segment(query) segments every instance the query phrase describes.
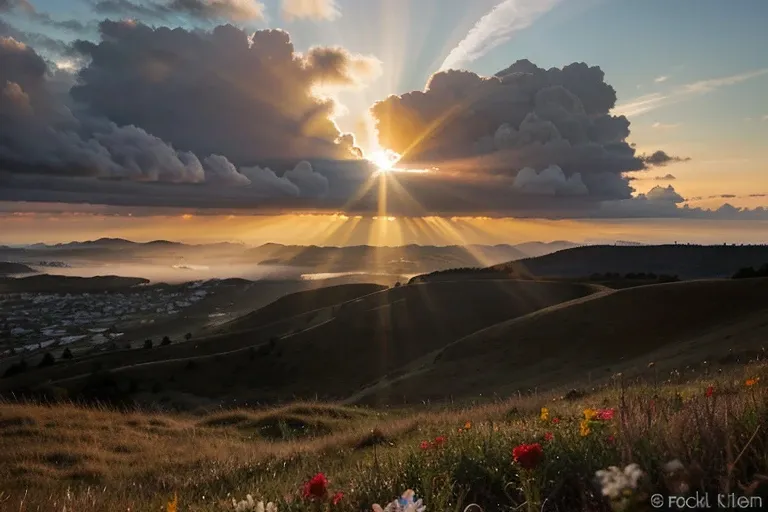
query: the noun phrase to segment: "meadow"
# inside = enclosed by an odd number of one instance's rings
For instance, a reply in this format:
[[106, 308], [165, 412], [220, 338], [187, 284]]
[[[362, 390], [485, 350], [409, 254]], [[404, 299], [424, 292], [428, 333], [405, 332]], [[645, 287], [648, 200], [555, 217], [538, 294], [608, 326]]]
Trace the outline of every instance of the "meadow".
[[627, 381], [620, 375], [596, 388], [519, 396], [491, 402], [376, 410], [306, 401], [262, 410], [233, 409], [198, 415], [111, 409], [107, 407], [11, 402], [0, 404], [0, 511], [177, 511], [259, 510], [259, 500], [286, 511], [371, 510], [375, 503], [384, 507], [410, 489], [430, 511], [494, 510], [563, 511], [651, 510], [650, 495], [709, 496], [712, 502], [720, 494], [758, 511], [768, 496], [768, 389], [768, 364], [754, 362], [724, 372], [703, 370], [694, 380], [675, 372], [647, 382]]

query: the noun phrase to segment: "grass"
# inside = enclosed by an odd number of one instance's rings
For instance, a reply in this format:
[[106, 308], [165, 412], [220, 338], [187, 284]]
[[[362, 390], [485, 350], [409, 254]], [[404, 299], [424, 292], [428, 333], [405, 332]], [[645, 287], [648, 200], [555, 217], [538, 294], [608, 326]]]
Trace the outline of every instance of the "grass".
[[[683, 478], [693, 490], [768, 498], [760, 480], [768, 473], [768, 365], [758, 363], [686, 383], [626, 385], [619, 378], [574, 400], [548, 395], [523, 396], [478, 406], [376, 410], [308, 402], [264, 410], [234, 409], [199, 416], [54, 405], [3, 403], [0, 409], [0, 510], [28, 511], [43, 510], [112, 511], [163, 510], [176, 493], [179, 511], [233, 510], [232, 498], [244, 499], [246, 495], [278, 503], [280, 510], [318, 510], [301, 497], [302, 484], [319, 471], [330, 477], [330, 492], [342, 491], [345, 497], [332, 510], [370, 510], [372, 503], [387, 503], [409, 488], [424, 499], [429, 511], [462, 510], [474, 503], [483, 510], [611, 510], [594, 479], [596, 470], [637, 463], [646, 475], [632, 496], [646, 504], [651, 492], [670, 494]], [[538, 443], [544, 448], [542, 461], [529, 472], [513, 461], [512, 450], [522, 443]], [[615, 408], [613, 419], [584, 423], [584, 409]], [[674, 458], [682, 461], [685, 469], [673, 477], [664, 473], [663, 465]], [[761, 380], [749, 387], [745, 382], [758, 376]], [[436, 437], [445, 436], [443, 444], [433, 445]]]

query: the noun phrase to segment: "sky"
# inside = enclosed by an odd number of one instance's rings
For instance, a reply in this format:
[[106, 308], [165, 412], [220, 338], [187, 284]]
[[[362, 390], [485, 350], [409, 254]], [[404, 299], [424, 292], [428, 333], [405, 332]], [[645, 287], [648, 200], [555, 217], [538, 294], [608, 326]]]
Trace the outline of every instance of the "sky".
[[763, 1], [669, 0], [365, 0], [0, 0], [0, 243], [54, 242], [110, 236], [147, 240], [165, 238], [199, 241], [239, 240], [248, 243], [314, 243], [319, 245], [425, 243], [502, 243], [559, 239], [768, 243], [768, 171], [765, 154], [768, 137], [768, 3]]

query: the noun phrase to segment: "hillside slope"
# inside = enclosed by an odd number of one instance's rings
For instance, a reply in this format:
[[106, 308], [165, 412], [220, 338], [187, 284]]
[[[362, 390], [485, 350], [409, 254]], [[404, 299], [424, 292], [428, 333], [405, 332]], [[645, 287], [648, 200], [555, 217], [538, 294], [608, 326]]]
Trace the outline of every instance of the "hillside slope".
[[555, 306], [475, 332], [450, 345], [405, 375], [392, 377], [356, 397], [359, 402], [380, 403], [442, 399], [513, 393], [520, 389], [557, 386], [581, 380], [605, 378], [618, 371], [636, 374], [648, 373], [647, 364], [652, 360], [663, 377], [671, 370], [708, 359], [716, 364], [732, 350], [736, 353], [761, 348], [768, 337], [768, 278], [736, 281], [696, 281], [647, 286], [615, 291], [607, 291], [565, 304]]
[[729, 277], [742, 267], [759, 267], [768, 262], [768, 245], [736, 246], [659, 245], [661, 246], [586, 246], [563, 250], [540, 257], [524, 259], [509, 263], [495, 265], [491, 268], [504, 271], [509, 266], [517, 270], [521, 266], [533, 275], [543, 277], [559, 277], [584, 278], [596, 273], [618, 273], [622, 274], [642, 272], [660, 274], [676, 275], [683, 279], [714, 278]]
[[[109, 386], [123, 390], [130, 389], [132, 395], [155, 392], [146, 399], [159, 400], [158, 393], [177, 403], [216, 403], [271, 402], [298, 398], [345, 398], [387, 374], [400, 370], [411, 362], [479, 329], [556, 304], [585, 296], [596, 291], [593, 286], [565, 283], [484, 280], [480, 281], [445, 282], [398, 287], [371, 294], [350, 302], [301, 314], [290, 319], [292, 331], [278, 340], [268, 343], [263, 328], [257, 331], [236, 332], [218, 337], [216, 346], [253, 348], [211, 353], [194, 359], [186, 358], [113, 368]], [[48, 385], [65, 388], [76, 394], [88, 388], [92, 376], [82, 374], [66, 376], [59, 373]]]

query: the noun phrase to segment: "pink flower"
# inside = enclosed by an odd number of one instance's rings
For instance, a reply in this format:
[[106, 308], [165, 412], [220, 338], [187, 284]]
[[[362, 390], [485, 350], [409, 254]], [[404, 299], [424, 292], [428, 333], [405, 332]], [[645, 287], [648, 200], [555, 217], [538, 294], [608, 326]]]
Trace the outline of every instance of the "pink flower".
[[606, 421], [612, 420], [614, 418], [615, 410], [612, 408], [608, 409], [601, 409], [597, 411], [596, 418], [597, 420]]
[[420, 449], [422, 450], [426, 450], [430, 448], [431, 446], [430, 442], [428, 441], [422, 441], [420, 444]]
[[331, 501], [333, 505], [338, 505], [342, 500], [344, 496], [343, 492], [339, 491], [333, 495]]
[[561, 420], [557, 417], [553, 417], [552, 419], [552, 423], [557, 424], [559, 424]]

